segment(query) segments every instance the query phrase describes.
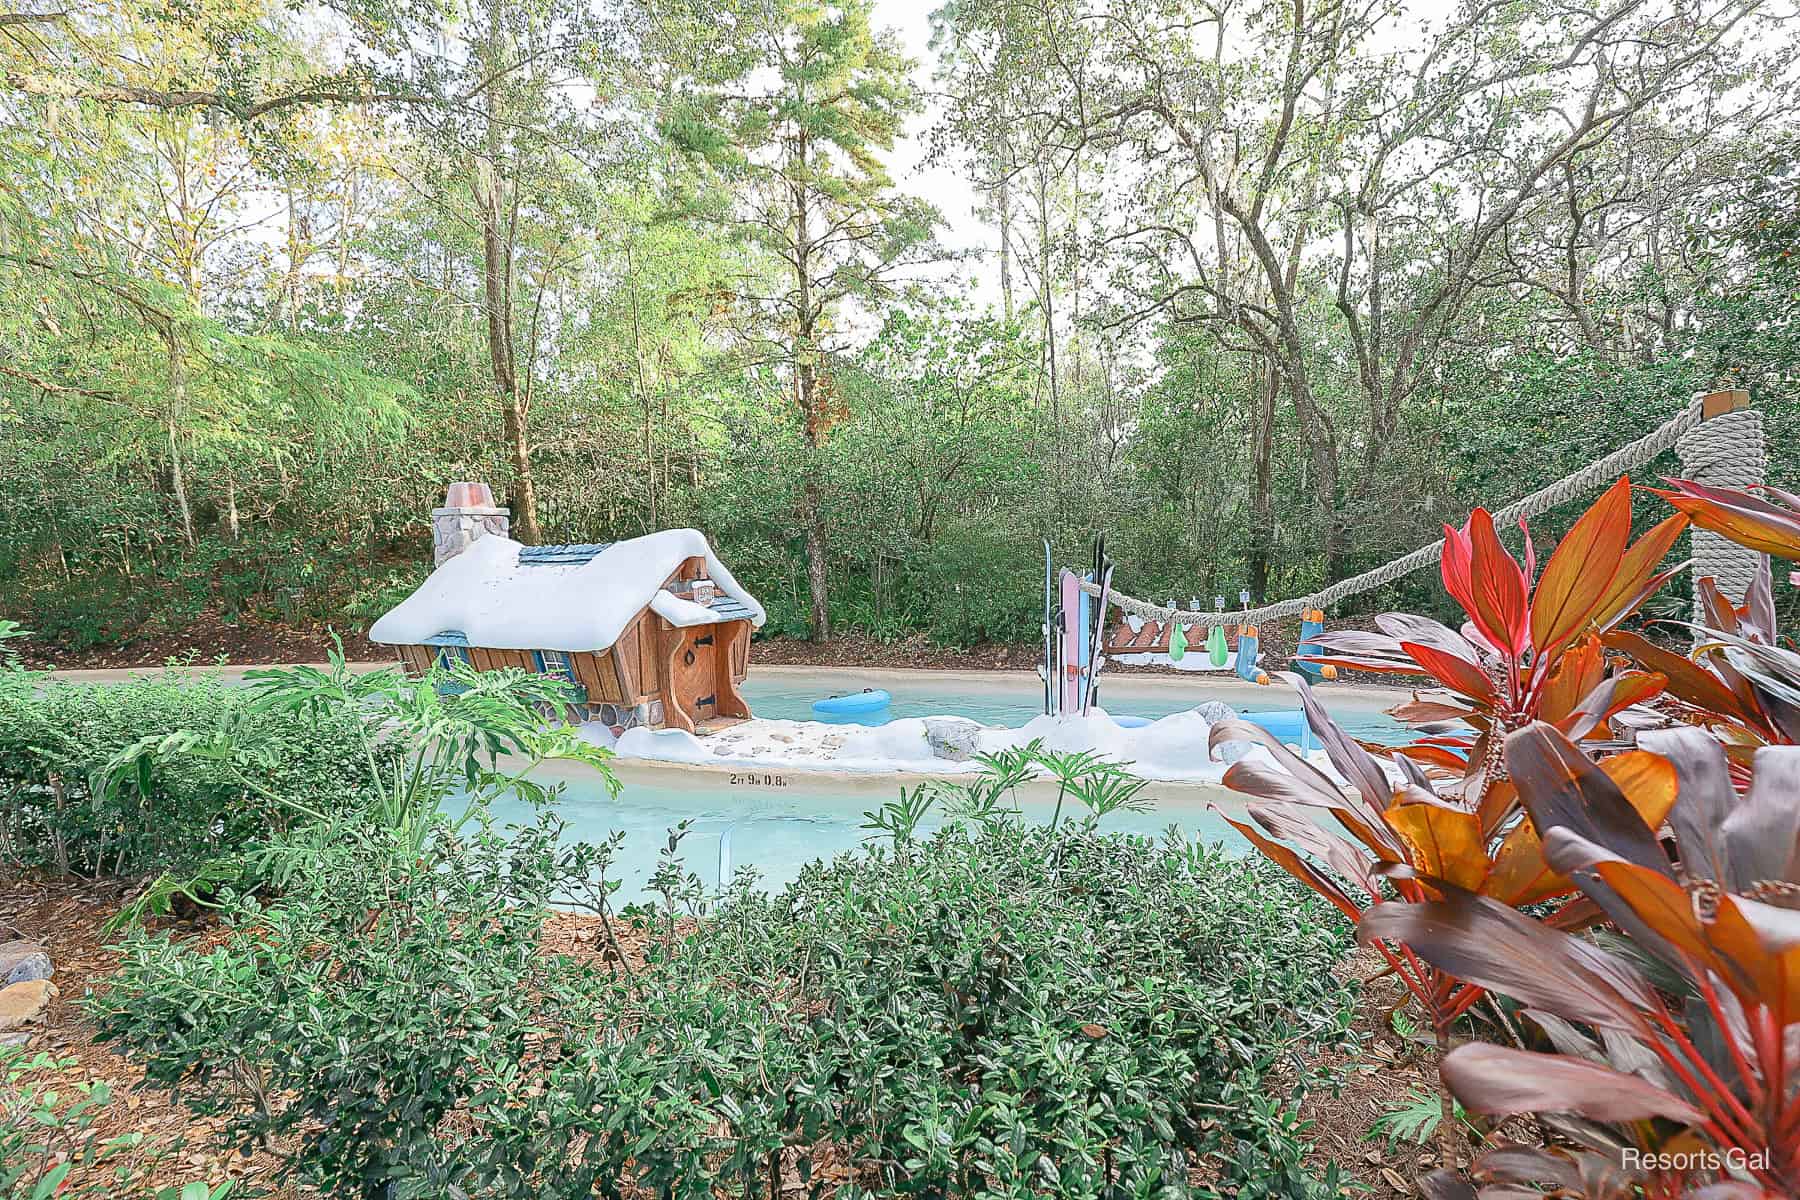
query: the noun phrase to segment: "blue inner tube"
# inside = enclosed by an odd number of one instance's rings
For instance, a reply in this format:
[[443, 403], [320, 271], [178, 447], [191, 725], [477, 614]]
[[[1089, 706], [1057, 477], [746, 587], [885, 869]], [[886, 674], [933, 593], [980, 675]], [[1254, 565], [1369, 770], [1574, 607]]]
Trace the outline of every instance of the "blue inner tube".
[[1240, 713], [1242, 720], [1259, 726], [1286, 744], [1302, 743], [1302, 734], [1308, 732], [1304, 712], [1298, 709]]
[[1114, 715], [1112, 719], [1119, 726], [1123, 728], [1140, 728], [1149, 726], [1153, 723], [1152, 719], [1146, 717], [1134, 715]]
[[891, 702], [891, 696], [886, 690], [866, 689], [862, 692], [830, 697], [814, 701], [811, 707], [814, 713], [824, 715], [842, 715], [872, 713], [888, 707]]

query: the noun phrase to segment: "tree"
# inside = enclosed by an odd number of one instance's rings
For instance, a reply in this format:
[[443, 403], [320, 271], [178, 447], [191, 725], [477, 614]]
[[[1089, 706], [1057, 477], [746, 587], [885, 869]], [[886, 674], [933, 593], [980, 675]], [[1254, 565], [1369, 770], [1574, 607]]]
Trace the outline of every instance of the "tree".
[[749, 0], [741, 4], [700, 5], [683, 24], [662, 23], [666, 60], [691, 83], [672, 92], [661, 125], [673, 141], [709, 165], [735, 195], [707, 214], [723, 220], [772, 265], [769, 279], [747, 277], [736, 301], [749, 360], [780, 366], [805, 446], [796, 514], [805, 538], [812, 638], [829, 639], [828, 552], [820, 454], [833, 425], [846, 415], [826, 361], [847, 348], [852, 303], [873, 304], [895, 293], [905, 269], [937, 255], [930, 236], [938, 216], [927, 206], [899, 195], [879, 155], [891, 149], [905, 119], [920, 109], [920, 97], [894, 33], [871, 28], [871, 0], [824, 4], [808, 0]]
[[[1646, 119], [1767, 107], [1768, 96], [1735, 89], [1776, 79], [1779, 52], [1757, 47], [1745, 31], [1764, 16], [1763, 0], [1719, 0], [1701, 5], [1623, 0], [1594, 9], [1567, 3], [1467, 3], [1422, 36], [1396, 36], [1410, 17], [1401, 6], [1175, 0], [1115, 5], [1093, 0], [962, 0], [949, 12], [965, 40], [1004, 41], [1034, 69], [1009, 68], [1018, 90], [1008, 100], [1067, 159], [1102, 150], [1118, 175], [1142, 181], [1114, 211], [1105, 240], [1118, 251], [1118, 322], [1155, 318], [1211, 329], [1232, 350], [1265, 362], [1294, 410], [1310, 459], [1328, 579], [1350, 570], [1350, 533], [1361, 509], [1391, 507], [1382, 479], [1410, 400], [1432, 384], [1471, 301], [1508, 280], [1498, 271], [1508, 236], [1555, 204], [1559, 176], [1582, 168]], [[968, 53], [951, 118], [970, 130], [980, 125], [993, 95], [980, 53]], [[1320, 348], [1325, 304], [1350, 368]], [[1331, 400], [1339, 387], [1355, 400], [1349, 407]]]

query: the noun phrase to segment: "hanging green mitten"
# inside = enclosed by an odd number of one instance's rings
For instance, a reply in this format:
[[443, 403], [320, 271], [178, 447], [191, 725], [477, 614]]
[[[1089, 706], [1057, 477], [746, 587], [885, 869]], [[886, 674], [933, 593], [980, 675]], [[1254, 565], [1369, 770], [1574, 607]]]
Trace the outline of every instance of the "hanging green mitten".
[[1223, 625], [1214, 625], [1209, 632], [1207, 644], [1211, 664], [1215, 667], [1222, 667], [1226, 665], [1229, 657], [1225, 631]]
[[1178, 623], [1173, 623], [1171, 627], [1169, 654], [1170, 662], [1177, 662], [1181, 661], [1186, 651], [1187, 643], [1183, 627]]

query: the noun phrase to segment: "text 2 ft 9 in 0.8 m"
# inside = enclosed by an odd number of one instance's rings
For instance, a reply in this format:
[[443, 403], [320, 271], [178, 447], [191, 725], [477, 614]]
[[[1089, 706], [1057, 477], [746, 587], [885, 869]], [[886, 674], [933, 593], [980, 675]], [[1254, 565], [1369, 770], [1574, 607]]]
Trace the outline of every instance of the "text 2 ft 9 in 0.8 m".
[[741, 787], [788, 787], [785, 776], [775, 774], [744, 772], [732, 772], [728, 778], [730, 786]]

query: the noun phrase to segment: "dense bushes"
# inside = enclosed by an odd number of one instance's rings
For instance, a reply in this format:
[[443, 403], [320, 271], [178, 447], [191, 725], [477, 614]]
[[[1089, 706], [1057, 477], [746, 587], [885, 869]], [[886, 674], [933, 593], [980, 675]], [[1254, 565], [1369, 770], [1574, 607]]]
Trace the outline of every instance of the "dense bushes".
[[[173, 675], [105, 685], [66, 684], [17, 670], [0, 672], [0, 861], [85, 875], [140, 873], [232, 850], [287, 825], [294, 810], [272, 799], [271, 794], [314, 808], [338, 807], [368, 793], [374, 767], [364, 751], [360, 726], [350, 722], [260, 708], [247, 690]], [[177, 730], [223, 733], [255, 753], [227, 760], [208, 754], [150, 756], [151, 748]]]
[[1272, 870], [1188, 845], [997, 821], [813, 867], [777, 896], [736, 888], [698, 926], [674, 922], [693, 888], [671, 856], [653, 883], [666, 903], [634, 918], [651, 941], [648, 965], [633, 972], [610, 954], [579, 960], [537, 954], [537, 939], [554, 897], [601, 895], [610, 847], [559, 847], [552, 817], [505, 840], [483, 826], [464, 838], [440, 823], [415, 859], [375, 834], [321, 842], [318, 866], [272, 907], [234, 905], [234, 936], [207, 950], [140, 933], [128, 941], [121, 975], [99, 1002], [103, 1027], [199, 1109], [230, 1113], [235, 1136], [294, 1135], [292, 1167], [333, 1196], [616, 1196], [630, 1184], [670, 1196], [766, 1195], [785, 1172], [844, 1194], [1184, 1195], [1215, 1185], [1242, 1195], [1310, 1195], [1291, 1098], [1304, 1079], [1304, 1044], [1342, 1030], [1349, 995], [1327, 972], [1344, 941]]

